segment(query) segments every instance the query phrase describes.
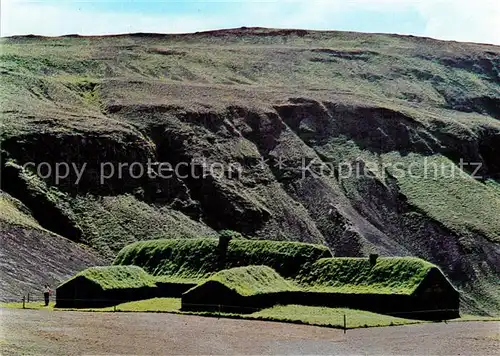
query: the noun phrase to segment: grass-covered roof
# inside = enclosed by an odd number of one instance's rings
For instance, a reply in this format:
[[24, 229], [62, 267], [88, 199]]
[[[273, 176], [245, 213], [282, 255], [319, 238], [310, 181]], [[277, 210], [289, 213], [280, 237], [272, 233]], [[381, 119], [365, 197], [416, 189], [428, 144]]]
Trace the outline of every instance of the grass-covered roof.
[[202, 279], [207, 277], [216, 270], [217, 257], [216, 252], [218, 240], [209, 238], [197, 238], [195, 239], [164, 239], [136, 242], [126, 246], [119, 252], [114, 261], [114, 265], [136, 265], [141, 267], [150, 273], [156, 276], [166, 276], [182, 280], [193, 280]]
[[378, 258], [375, 265], [371, 265], [369, 260], [365, 258], [327, 258], [321, 259], [302, 271], [297, 279], [301, 285], [310, 290], [327, 292], [350, 293], [404, 294], [412, 294], [432, 268], [438, 267], [424, 260], [414, 257], [388, 258]]
[[99, 266], [85, 269], [61, 285], [60, 288], [65, 284], [70, 283], [80, 278], [85, 278], [97, 284], [104, 290], [113, 289], [139, 288], [144, 287], [155, 287], [155, 279], [141, 268], [137, 266]]
[[213, 275], [205, 282], [194, 288], [201, 287], [206, 283], [213, 281], [218, 282], [230, 289], [236, 291], [239, 295], [248, 296], [259, 294], [272, 293], [287, 291], [296, 291], [300, 289], [291, 282], [286, 280], [270, 267], [266, 266], [248, 266], [244, 267], [239, 267], [223, 270]]
[[[174, 279], [187, 280], [193, 280], [206, 278], [217, 272], [220, 268], [219, 259], [218, 239], [208, 238], [198, 238], [196, 239], [165, 239], [137, 242], [123, 248], [118, 254], [114, 262], [115, 265], [135, 265], [140, 266], [150, 273], [156, 276], [168, 276]], [[273, 268], [284, 277], [295, 276], [306, 262], [312, 263], [321, 258], [331, 256], [330, 251], [325, 246], [295, 242], [280, 241], [232, 239], [229, 243], [223, 268], [228, 268], [252, 265], [265, 265]]]

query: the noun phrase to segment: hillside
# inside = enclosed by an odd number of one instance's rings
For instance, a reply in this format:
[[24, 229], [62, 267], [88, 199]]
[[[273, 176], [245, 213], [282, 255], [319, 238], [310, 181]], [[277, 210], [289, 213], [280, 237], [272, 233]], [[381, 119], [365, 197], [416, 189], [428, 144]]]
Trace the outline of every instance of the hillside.
[[44, 285], [48, 284], [54, 289], [59, 282], [70, 277], [84, 268], [90, 266], [103, 264], [105, 260], [95, 250], [55, 234], [41, 227], [22, 203], [0, 191], [0, 301], [20, 301], [23, 295], [30, 293], [35, 300], [41, 300]]
[[[76, 248], [85, 245], [109, 262], [124, 245], [138, 240], [185, 237], [213, 237], [224, 228], [262, 239], [287, 240], [325, 244], [338, 256], [362, 256], [374, 251], [385, 256], [417, 256], [438, 265], [462, 293], [462, 304], [470, 312], [498, 314], [500, 309], [500, 120], [500, 46], [438, 41], [432, 39], [390, 35], [249, 28], [180, 35], [139, 34], [99, 37], [13, 37], [0, 39], [0, 83], [2, 190], [25, 206], [26, 215], [8, 218], [13, 209], [1, 207], [2, 225], [10, 229], [41, 230], [70, 239]], [[41, 173], [63, 162], [71, 166], [66, 177], [58, 179], [53, 172], [42, 180], [26, 162], [47, 163]], [[17, 265], [49, 275], [51, 268], [26, 267], [26, 259], [9, 252], [0, 268]], [[179, 170], [169, 177], [159, 178], [160, 162], [168, 162]], [[223, 165], [203, 176], [203, 168], [217, 162]], [[136, 164], [133, 169], [118, 169], [120, 164]], [[150, 163], [148, 176], [137, 171]], [[81, 269], [96, 261], [79, 263]]]

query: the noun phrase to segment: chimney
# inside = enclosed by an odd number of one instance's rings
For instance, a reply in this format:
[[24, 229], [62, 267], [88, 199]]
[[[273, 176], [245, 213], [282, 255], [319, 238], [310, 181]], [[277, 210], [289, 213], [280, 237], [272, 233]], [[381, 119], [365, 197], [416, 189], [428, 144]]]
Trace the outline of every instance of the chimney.
[[370, 254], [369, 257], [370, 265], [371, 267], [375, 266], [376, 263], [379, 255], [377, 254]]
[[225, 234], [220, 234], [219, 236], [218, 251], [218, 269], [221, 270], [225, 268], [226, 258], [228, 248], [230, 241], [232, 237]]

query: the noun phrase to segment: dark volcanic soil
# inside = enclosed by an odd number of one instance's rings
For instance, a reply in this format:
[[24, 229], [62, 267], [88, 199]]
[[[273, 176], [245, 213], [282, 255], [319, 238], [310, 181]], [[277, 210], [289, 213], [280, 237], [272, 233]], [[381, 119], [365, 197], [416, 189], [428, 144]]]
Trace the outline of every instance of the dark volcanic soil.
[[83, 246], [61, 237], [38, 229], [23, 228], [5, 223], [0, 223], [0, 301], [20, 301], [23, 295], [31, 294], [41, 299], [43, 284], [50, 284], [54, 290], [60, 281], [70, 277], [74, 274], [89, 266], [105, 264], [105, 261], [89, 248]]

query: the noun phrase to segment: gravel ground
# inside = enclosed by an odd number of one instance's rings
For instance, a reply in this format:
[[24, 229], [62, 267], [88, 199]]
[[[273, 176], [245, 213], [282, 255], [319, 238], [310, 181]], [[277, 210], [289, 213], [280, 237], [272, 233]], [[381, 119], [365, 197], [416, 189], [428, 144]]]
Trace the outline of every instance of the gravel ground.
[[407, 326], [349, 330], [345, 336], [341, 330], [283, 323], [213, 318], [170, 314], [138, 313], [118, 313], [60, 312], [37, 310], [1, 309], [0, 349], [2, 355], [38, 354], [47, 355], [118, 355], [227, 354], [342, 354], [483, 355], [500, 355], [500, 322], [463, 322], [426, 324]]

